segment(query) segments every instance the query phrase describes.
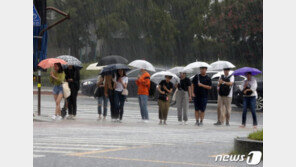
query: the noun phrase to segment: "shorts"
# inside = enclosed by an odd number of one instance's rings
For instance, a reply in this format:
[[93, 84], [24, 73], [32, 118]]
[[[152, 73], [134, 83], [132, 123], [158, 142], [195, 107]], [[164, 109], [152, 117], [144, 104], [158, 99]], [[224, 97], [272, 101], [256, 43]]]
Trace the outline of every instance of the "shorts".
[[195, 97], [194, 100], [195, 111], [199, 111], [204, 112], [206, 108], [207, 102], [207, 98]]
[[53, 89], [53, 93], [54, 95], [63, 94], [63, 89], [62, 85], [58, 85], [60, 86], [54, 86]]

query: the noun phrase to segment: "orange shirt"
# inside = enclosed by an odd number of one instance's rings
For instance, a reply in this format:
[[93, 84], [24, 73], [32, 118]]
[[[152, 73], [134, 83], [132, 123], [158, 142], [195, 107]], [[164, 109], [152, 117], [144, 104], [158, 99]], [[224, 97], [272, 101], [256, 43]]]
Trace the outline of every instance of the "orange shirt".
[[136, 80], [136, 83], [138, 87], [138, 95], [145, 95], [149, 96], [150, 82], [150, 74], [147, 72], [145, 72], [145, 74], [144, 72], [138, 80]]

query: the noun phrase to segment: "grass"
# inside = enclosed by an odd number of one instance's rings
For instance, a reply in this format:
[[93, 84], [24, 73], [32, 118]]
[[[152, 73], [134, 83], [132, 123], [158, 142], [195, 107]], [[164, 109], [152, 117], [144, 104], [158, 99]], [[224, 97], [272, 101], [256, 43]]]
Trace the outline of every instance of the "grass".
[[[80, 81], [87, 79], [92, 78], [97, 76], [99, 72], [97, 71], [92, 71], [86, 70], [86, 68], [89, 64], [93, 64], [91, 63], [84, 63], [83, 65], [84, 69], [83, 67], [80, 71]], [[41, 81], [42, 87], [51, 87], [52, 85], [49, 80], [50, 73], [50, 69], [46, 71], [43, 71], [41, 74]], [[33, 85], [35, 86], [38, 84], [35, 82], [33, 82]], [[37, 72], [33, 72], [33, 74], [37, 76]]]
[[248, 138], [251, 139], [256, 140], [263, 141], [263, 130], [258, 130], [260, 131], [254, 132], [249, 134]]

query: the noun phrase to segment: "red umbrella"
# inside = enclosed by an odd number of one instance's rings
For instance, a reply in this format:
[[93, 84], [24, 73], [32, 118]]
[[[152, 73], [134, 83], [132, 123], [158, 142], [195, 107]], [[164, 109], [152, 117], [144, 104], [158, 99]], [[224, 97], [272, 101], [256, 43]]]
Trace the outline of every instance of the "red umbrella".
[[61, 63], [63, 66], [63, 64], [67, 64], [67, 62], [61, 59], [57, 58], [48, 58], [43, 60], [37, 65], [40, 67], [44, 69], [50, 68], [54, 66], [55, 63]]

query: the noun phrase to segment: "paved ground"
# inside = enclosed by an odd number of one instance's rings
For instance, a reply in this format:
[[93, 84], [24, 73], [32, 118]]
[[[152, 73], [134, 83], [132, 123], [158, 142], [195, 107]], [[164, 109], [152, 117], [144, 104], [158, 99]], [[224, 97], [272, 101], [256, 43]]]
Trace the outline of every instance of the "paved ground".
[[[158, 107], [155, 102], [149, 102], [149, 113], [150, 119], [149, 123], [140, 123], [140, 114], [137, 99], [129, 99], [125, 106], [125, 111], [123, 123], [110, 123], [110, 117], [105, 121], [97, 121], [97, 102], [92, 98], [84, 96], [79, 96], [78, 101], [78, 112], [76, 120], [70, 120], [52, 121], [47, 117], [53, 114], [54, 110], [53, 96], [42, 95], [42, 117], [37, 117], [48, 122], [40, 122], [34, 121], [34, 166], [39, 167], [95, 167], [99, 166], [124, 167], [143, 167], [166, 166], [181, 167], [194, 166], [207, 167], [230, 166], [247, 166], [246, 162], [215, 162], [215, 156], [219, 154], [227, 154], [231, 152], [233, 145], [233, 139], [238, 136], [245, 136], [252, 131], [251, 125], [252, 121], [251, 114], [248, 114], [247, 128], [244, 129], [238, 128], [241, 120], [241, 114], [240, 109], [235, 108], [231, 116], [231, 127], [224, 126], [220, 127], [212, 126], [216, 119], [216, 104], [210, 104], [207, 109], [203, 127], [198, 127], [194, 126], [194, 119], [193, 106], [190, 107], [189, 125], [178, 125], [175, 107], [171, 107], [169, 112], [168, 125], [158, 125]], [[258, 113], [258, 118], [259, 128], [262, 128], [262, 113]], [[34, 113], [37, 109], [37, 98], [34, 94]], [[261, 162], [258, 166], [263, 166]]]

